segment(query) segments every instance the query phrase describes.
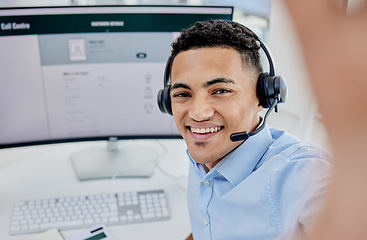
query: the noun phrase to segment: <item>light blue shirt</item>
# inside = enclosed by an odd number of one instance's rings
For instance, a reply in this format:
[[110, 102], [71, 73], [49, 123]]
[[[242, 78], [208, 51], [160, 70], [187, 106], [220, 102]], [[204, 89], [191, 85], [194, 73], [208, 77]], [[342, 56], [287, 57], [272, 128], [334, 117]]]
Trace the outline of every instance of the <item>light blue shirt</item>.
[[266, 128], [250, 138], [229, 154], [212, 169], [207, 174], [202, 165], [195, 162], [189, 155], [191, 162], [189, 172], [188, 199], [189, 212], [194, 240], [205, 240], [209, 239], [220, 240], [260, 240], [293, 239], [305, 233], [309, 233], [314, 222], [316, 213], [319, 209], [329, 181], [330, 163], [326, 160], [327, 154], [318, 147], [302, 142], [283, 131]]

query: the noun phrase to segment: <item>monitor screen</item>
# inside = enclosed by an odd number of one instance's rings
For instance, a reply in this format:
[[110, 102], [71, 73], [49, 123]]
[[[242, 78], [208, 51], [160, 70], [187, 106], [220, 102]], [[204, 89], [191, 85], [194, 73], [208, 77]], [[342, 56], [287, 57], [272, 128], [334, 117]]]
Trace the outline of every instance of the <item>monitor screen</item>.
[[171, 116], [160, 112], [156, 99], [158, 90], [163, 88], [163, 78], [165, 65], [171, 49], [170, 45], [182, 29], [188, 27], [197, 21], [211, 19], [232, 19], [233, 7], [185, 6], [80, 6], [76, 7], [45, 7], [0, 9], [0, 148], [63, 142], [93, 140], [102, 140], [114, 137], [121, 139], [168, 138], [180, 138], [179, 133]]

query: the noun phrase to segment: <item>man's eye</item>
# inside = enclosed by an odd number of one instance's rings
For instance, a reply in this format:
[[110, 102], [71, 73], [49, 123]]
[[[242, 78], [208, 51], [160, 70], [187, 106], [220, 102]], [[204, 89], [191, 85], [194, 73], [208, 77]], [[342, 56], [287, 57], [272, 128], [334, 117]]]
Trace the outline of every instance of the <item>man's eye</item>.
[[215, 90], [213, 94], [219, 94], [230, 93], [231, 91], [227, 89], [218, 89], [216, 90]]
[[179, 98], [183, 98], [190, 97], [190, 94], [183, 92], [179, 92], [181, 93], [177, 93], [173, 94], [173, 97]]

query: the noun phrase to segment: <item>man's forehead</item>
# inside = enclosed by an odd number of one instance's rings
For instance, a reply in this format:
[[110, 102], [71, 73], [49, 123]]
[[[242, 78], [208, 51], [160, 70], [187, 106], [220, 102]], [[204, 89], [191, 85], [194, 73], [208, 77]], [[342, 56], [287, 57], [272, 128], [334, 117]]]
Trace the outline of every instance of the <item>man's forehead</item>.
[[[197, 81], [206, 86], [212, 85], [211, 81], [216, 79], [216, 83], [222, 82], [223, 83], [228, 83], [237, 84], [244, 76], [251, 82], [256, 82], [257, 77], [253, 74], [253, 69], [244, 66], [243, 57], [238, 51], [232, 48], [216, 47], [206, 47], [204, 48], [192, 49], [180, 52], [172, 61], [171, 70], [171, 81], [173, 86], [175, 82], [180, 82], [185, 83], [195, 78]], [[232, 82], [229, 81], [221, 81], [225, 79], [231, 79]], [[222, 80], [218, 81], [218, 79]]]

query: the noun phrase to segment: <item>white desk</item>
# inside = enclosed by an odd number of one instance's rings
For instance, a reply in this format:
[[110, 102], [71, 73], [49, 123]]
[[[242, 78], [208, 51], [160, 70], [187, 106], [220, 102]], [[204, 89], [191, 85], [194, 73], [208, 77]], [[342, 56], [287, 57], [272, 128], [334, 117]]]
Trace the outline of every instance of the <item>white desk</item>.
[[[70, 160], [70, 154], [88, 147], [99, 146], [104, 146], [105, 142], [82, 142], [80, 143], [69, 143], [38, 146], [7, 149], [0, 150], [0, 240], [27, 240], [36, 234], [16, 235], [9, 235], [9, 224], [14, 201], [54, 197], [82, 195], [96, 193], [107, 193], [133, 191], [141, 191], [153, 189], [161, 189], [165, 190], [171, 210], [171, 219], [166, 221], [113, 226], [107, 227], [117, 240], [138, 239], [165, 239], [169, 240], [184, 239], [191, 231], [186, 202], [186, 191], [180, 186], [180, 182], [156, 169], [154, 175], [149, 178], [124, 178], [84, 181], [79, 181], [76, 176]], [[183, 140], [159, 140], [162, 146], [166, 147], [167, 152], [160, 161], [160, 166], [166, 171], [176, 176], [187, 176], [188, 161], [185, 151], [186, 147]], [[66, 237], [76, 233], [81, 230], [60, 231]], [[160, 147], [156, 140], [152, 140], [152, 146]]]

